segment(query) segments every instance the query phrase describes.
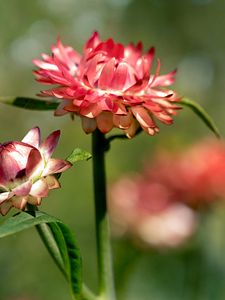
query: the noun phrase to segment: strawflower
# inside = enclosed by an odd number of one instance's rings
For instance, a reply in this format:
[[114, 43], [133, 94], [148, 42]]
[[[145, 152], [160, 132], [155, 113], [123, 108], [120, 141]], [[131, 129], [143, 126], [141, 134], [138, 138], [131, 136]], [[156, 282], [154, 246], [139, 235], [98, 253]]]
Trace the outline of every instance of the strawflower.
[[131, 237], [144, 247], [169, 248], [174, 248], [183, 245], [192, 235], [196, 228], [197, 222], [197, 216], [195, 212], [184, 204], [180, 202], [173, 201], [170, 196], [170, 189], [157, 182], [152, 182], [145, 179], [142, 175], [139, 174], [135, 176], [128, 176], [121, 179], [112, 186], [110, 190], [110, 195], [109, 208], [113, 231], [116, 236], [122, 237], [125, 235]]
[[171, 198], [170, 189], [158, 182], [152, 182], [145, 178], [144, 174], [124, 177], [112, 185], [110, 191], [109, 208], [113, 231], [116, 237], [130, 236], [140, 244], [145, 247], [168, 248], [172, 248], [180, 246], [186, 242], [192, 235], [196, 228], [197, 222], [197, 217], [195, 212], [184, 204]]
[[59, 130], [52, 133], [41, 143], [40, 136], [40, 129], [37, 126], [28, 132], [21, 142], [19, 141], [12, 141], [0, 144], [0, 213], [3, 215], [7, 214], [12, 207], [22, 210], [25, 208], [28, 203], [34, 205], [41, 205], [41, 199], [48, 196], [49, 190], [59, 188], [60, 184], [54, 174], [62, 172], [71, 167], [70, 163], [64, 160], [51, 158], [52, 153], [57, 145], [60, 134]]
[[119, 43], [115, 43], [111, 38], [105, 41], [101, 41], [98, 33], [95, 31], [85, 44], [82, 55], [76, 52], [72, 47], [63, 45], [59, 38], [56, 44], [52, 46], [52, 55], [42, 54], [43, 60], [35, 59], [34, 63], [39, 69], [34, 72], [38, 82], [49, 85], [55, 85], [57, 86], [41, 92], [42, 96], [53, 97], [62, 100], [55, 112], [55, 115], [63, 115], [67, 113], [72, 113], [81, 117], [82, 121], [82, 127], [86, 133], [91, 133], [97, 128], [103, 133], [107, 133], [114, 127], [122, 129], [129, 138], [133, 137], [138, 129], [142, 128], [148, 134], [153, 135], [159, 131], [159, 129], [155, 122], [155, 118], [159, 120], [163, 123], [169, 125], [173, 123], [172, 116], [176, 114], [178, 107], [174, 102], [180, 100], [174, 91], [166, 88], [174, 83], [176, 70], [164, 75], [159, 75], [160, 69], [160, 59], [157, 63], [156, 71], [153, 74], [152, 69], [154, 54], [154, 48], [150, 48], [144, 55], [142, 52], [142, 44], [140, 41], [137, 45], [131, 44], [124, 46]]
[[209, 205], [219, 199], [225, 199], [225, 143], [221, 141], [207, 139], [196, 144], [184, 151], [175, 153], [162, 152], [154, 159], [154, 163], [147, 163], [144, 172], [144, 176], [149, 181], [158, 182], [169, 189], [173, 201], [180, 201], [196, 209], [200, 209], [204, 206]]
[[190, 237], [195, 230], [197, 223], [198, 216], [201, 212], [203, 208], [211, 207], [213, 203], [225, 199], [225, 143], [212, 140], [206, 140], [197, 144], [182, 152], [173, 153], [165, 152], [158, 153], [156, 157], [152, 161], [145, 163], [145, 168], [140, 174], [133, 176], [128, 176], [121, 179], [111, 187], [110, 199], [109, 204], [111, 216], [115, 232], [120, 235], [126, 234], [132, 236], [148, 245], [160, 247], [173, 247], [181, 244]]

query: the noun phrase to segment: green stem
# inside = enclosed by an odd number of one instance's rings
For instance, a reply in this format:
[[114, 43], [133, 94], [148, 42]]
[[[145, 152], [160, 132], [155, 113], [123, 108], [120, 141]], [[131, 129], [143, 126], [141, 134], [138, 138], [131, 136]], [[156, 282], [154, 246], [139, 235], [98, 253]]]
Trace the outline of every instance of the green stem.
[[91, 290], [84, 284], [83, 283], [82, 292], [81, 299], [84, 300], [97, 300], [97, 296], [93, 294]]
[[115, 294], [113, 272], [111, 250], [109, 227], [107, 211], [106, 190], [106, 186], [105, 165], [104, 156], [107, 146], [107, 142], [104, 135], [97, 129], [92, 136], [92, 144], [93, 166], [94, 190], [95, 207], [96, 225], [97, 254], [98, 264], [99, 283], [99, 287], [100, 299], [115, 300]]

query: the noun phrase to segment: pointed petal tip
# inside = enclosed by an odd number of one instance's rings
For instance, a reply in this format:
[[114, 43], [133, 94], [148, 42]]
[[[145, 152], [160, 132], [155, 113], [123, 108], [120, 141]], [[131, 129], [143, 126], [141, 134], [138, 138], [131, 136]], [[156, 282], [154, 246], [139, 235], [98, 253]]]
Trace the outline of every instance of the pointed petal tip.
[[40, 141], [41, 137], [40, 128], [37, 126], [29, 130], [27, 134], [26, 134], [22, 140], [22, 142], [26, 143], [33, 146], [37, 148], [40, 146]]
[[28, 195], [30, 191], [32, 186], [32, 182], [30, 181], [28, 181], [18, 186], [12, 190], [15, 195], [18, 196], [24, 197]]
[[44, 162], [43, 162], [41, 154], [39, 150], [37, 149], [32, 149], [29, 154], [26, 167], [26, 176], [29, 177], [36, 172], [40, 171], [43, 167]]
[[95, 29], [91, 35], [91, 38], [97, 38], [95, 37], [99, 38], [99, 32], [96, 30]]
[[61, 133], [60, 130], [57, 130], [53, 132], [45, 139], [40, 147], [41, 150], [45, 157], [45, 159], [47, 159], [51, 156], [55, 149], [58, 143], [59, 139]]
[[60, 35], [57, 35], [57, 40], [56, 38], [57, 44], [59, 43], [63, 43], [61, 41], [61, 39]]
[[142, 41], [139, 41], [136, 46], [136, 48], [140, 51], [142, 51], [143, 47], [143, 45]]
[[73, 165], [69, 162], [61, 159], [51, 158], [50, 158], [42, 174], [42, 176], [53, 175], [51, 174], [61, 173], [70, 168]]
[[155, 47], [151, 47], [148, 51], [148, 54], [154, 55], [155, 53]]

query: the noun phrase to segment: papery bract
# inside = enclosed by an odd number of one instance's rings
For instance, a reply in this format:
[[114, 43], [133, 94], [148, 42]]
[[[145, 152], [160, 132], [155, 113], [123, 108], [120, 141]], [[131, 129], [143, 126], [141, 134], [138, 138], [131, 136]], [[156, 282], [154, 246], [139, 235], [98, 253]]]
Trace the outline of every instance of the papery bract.
[[159, 131], [154, 119], [157, 119], [166, 124], [172, 124], [173, 121], [172, 116], [176, 114], [176, 110], [179, 108], [174, 102], [180, 100], [175, 92], [165, 87], [174, 83], [176, 70], [164, 75], [159, 75], [160, 67], [160, 61], [158, 60], [156, 71], [152, 74], [152, 68], [154, 56], [154, 48], [149, 49], [146, 54], [142, 54], [142, 43], [136, 45], [132, 44], [125, 46], [110, 39], [106, 41], [101, 41], [97, 32], [94, 32], [84, 46], [84, 50], [82, 55], [78, 54], [72, 47], [63, 45], [59, 39], [56, 44], [52, 46], [52, 56], [42, 54], [43, 60], [34, 59], [34, 64], [40, 68], [34, 72], [38, 81], [44, 84], [55, 85], [59, 86], [41, 92], [41, 96], [56, 97], [62, 101], [55, 112], [55, 115], [62, 115], [70, 112], [75, 114], [81, 116], [83, 129], [87, 133], [93, 132], [97, 127], [102, 133], [107, 133], [114, 127], [122, 129], [128, 137], [133, 137], [140, 126], [145, 131], [152, 136]]
[[51, 134], [41, 143], [40, 136], [40, 131], [38, 127], [35, 127], [28, 132], [21, 142], [15, 141], [0, 144], [0, 214], [5, 215], [13, 206], [21, 210], [25, 208], [27, 203], [35, 205], [40, 205], [42, 198], [47, 196], [50, 189], [55, 189], [60, 187], [59, 183], [54, 174], [63, 172], [71, 166], [71, 164], [64, 160], [51, 158], [52, 153], [57, 145], [60, 134], [60, 131], [56, 131]]

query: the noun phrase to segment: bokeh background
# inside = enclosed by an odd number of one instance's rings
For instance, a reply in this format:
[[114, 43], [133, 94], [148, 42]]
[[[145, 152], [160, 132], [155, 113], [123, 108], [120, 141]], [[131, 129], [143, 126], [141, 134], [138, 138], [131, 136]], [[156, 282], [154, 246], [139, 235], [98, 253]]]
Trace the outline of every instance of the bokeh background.
[[[117, 41], [125, 43], [143, 41], [145, 49], [153, 45], [156, 47], [156, 55], [162, 59], [162, 73], [178, 68], [177, 80], [175, 86], [179, 93], [198, 101], [212, 116], [223, 134], [225, 130], [224, 115], [225, 55], [225, 2], [221, 0], [140, 0], [19, 0], [0, 1], [0, 96], [34, 96], [42, 87], [36, 83], [32, 74], [32, 59], [40, 56], [41, 52], [49, 53], [50, 47], [59, 35], [63, 42], [81, 51], [83, 44], [94, 30], [98, 30], [103, 38], [113, 37]], [[213, 209], [201, 223], [195, 242], [183, 249], [168, 251], [146, 250], [142, 251], [128, 241], [114, 241], [116, 283], [124, 283], [123, 288], [118, 286], [120, 300], [149, 300], [195, 300], [225, 299], [225, 251], [224, 241], [225, 215], [223, 207], [219, 205]], [[49, 257], [37, 234], [34, 229], [0, 240], [0, 300], [67, 300], [71, 299], [67, 284]], [[92, 194], [91, 161], [78, 163], [61, 178], [62, 189], [51, 193], [50, 197], [43, 201], [42, 210], [60, 218], [73, 229], [80, 246], [83, 256], [84, 278], [90, 287], [96, 289], [96, 274], [93, 203]], [[137, 171], [142, 168], [144, 161], [161, 148], [171, 150], [184, 148], [211, 134], [198, 118], [186, 108], [177, 115], [174, 126], [168, 127], [160, 125], [161, 130], [159, 135], [152, 137], [142, 134], [130, 141], [115, 141], [107, 158], [107, 170], [109, 182], [113, 182], [125, 172]], [[1, 105], [0, 110], [0, 141], [19, 139], [33, 126], [39, 125], [44, 137], [52, 131], [60, 128], [63, 134], [54, 157], [66, 157], [76, 146], [90, 151], [91, 136], [85, 135], [81, 129], [79, 119], [72, 121], [67, 117], [55, 118], [52, 112], [35, 112]]]

